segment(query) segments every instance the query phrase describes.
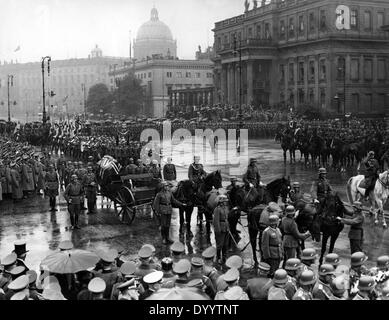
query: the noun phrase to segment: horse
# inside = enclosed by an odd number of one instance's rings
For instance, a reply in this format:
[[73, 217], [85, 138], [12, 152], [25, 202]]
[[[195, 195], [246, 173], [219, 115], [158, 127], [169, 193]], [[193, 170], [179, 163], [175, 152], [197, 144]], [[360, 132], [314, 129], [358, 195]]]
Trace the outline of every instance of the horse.
[[[193, 181], [187, 180], [181, 181], [178, 186], [177, 193], [180, 189], [180, 195], [177, 194], [178, 199], [183, 199], [190, 204], [187, 208], [180, 209], [185, 211], [186, 223], [190, 225], [191, 214], [193, 213], [193, 208], [196, 207], [198, 208], [198, 225], [201, 231], [202, 229], [202, 221], [205, 214], [206, 219], [206, 223], [207, 233], [210, 234], [210, 223], [211, 225], [213, 211], [208, 208], [207, 202], [210, 192], [214, 189], [222, 189], [222, 178], [220, 170], [218, 170], [207, 175], [197, 186]], [[183, 224], [183, 219], [179, 222]], [[183, 218], [183, 214], [179, 217]]]
[[177, 188], [175, 192], [173, 192], [173, 196], [179, 201], [187, 205], [184, 207], [179, 207], [180, 227], [179, 231], [181, 236], [184, 232], [184, 224], [186, 220], [186, 227], [188, 236], [193, 236], [193, 235], [190, 229], [191, 219], [194, 208], [194, 201], [193, 203], [194, 195], [194, 183], [190, 180], [185, 180], [178, 183]]
[[[376, 226], [379, 222], [378, 217], [382, 213], [383, 221], [383, 227], [387, 228], [386, 220], [384, 215], [384, 211], [383, 207], [387, 200], [389, 196], [389, 170], [379, 174], [379, 176], [374, 186], [374, 190], [368, 195], [370, 204], [370, 209], [372, 213], [374, 213], [375, 222]], [[359, 175], [350, 178], [347, 183], [346, 187], [348, 199], [351, 204], [365, 196], [365, 189], [360, 187], [360, 185], [365, 179], [365, 175]], [[373, 210], [377, 207], [376, 211]]]
[[340, 233], [344, 228], [344, 224], [337, 220], [337, 217], [344, 217], [345, 214], [352, 215], [352, 213], [347, 210], [344, 205], [337, 193], [332, 193], [327, 195], [321, 205], [320, 222], [320, 229], [322, 233], [322, 243], [321, 254], [319, 262], [320, 266], [322, 264], [324, 255], [326, 251], [328, 239], [330, 239], [329, 253], [333, 252], [336, 241], [338, 238]]
[[281, 140], [281, 147], [283, 150], [284, 162], [285, 164], [287, 160], [287, 156], [286, 154], [289, 149], [290, 160], [290, 164], [292, 164], [294, 160], [295, 163], [295, 152], [296, 148], [295, 139], [294, 135], [290, 133], [286, 133], [282, 135]]

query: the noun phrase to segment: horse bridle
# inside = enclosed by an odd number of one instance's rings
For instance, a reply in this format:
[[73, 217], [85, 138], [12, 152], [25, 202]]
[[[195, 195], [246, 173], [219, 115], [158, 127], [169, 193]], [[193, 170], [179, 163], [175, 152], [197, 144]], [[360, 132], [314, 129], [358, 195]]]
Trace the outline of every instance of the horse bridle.
[[384, 183], [379, 177], [378, 180], [385, 189], [389, 189], [389, 171], [388, 169], [386, 176], [386, 183]]

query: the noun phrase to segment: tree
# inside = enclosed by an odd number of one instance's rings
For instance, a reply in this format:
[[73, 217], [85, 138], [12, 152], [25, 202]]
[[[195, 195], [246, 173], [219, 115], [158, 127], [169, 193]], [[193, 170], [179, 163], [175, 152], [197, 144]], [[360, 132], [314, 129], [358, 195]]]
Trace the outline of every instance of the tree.
[[144, 99], [143, 89], [142, 89], [140, 80], [135, 78], [133, 74], [128, 74], [124, 79], [117, 81], [117, 89], [114, 91], [113, 96], [114, 102], [115, 100], [114, 107], [111, 113], [115, 113], [127, 115], [137, 115], [141, 110]]
[[97, 114], [99, 114], [102, 108], [104, 114], [111, 111], [113, 97], [108, 88], [104, 83], [100, 83], [93, 86], [89, 89], [87, 103], [87, 112]]

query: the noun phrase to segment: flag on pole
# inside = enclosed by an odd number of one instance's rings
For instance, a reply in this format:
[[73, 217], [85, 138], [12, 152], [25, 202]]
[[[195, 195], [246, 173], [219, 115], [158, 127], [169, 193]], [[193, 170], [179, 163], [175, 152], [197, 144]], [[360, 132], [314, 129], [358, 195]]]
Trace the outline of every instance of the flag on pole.
[[20, 51], [21, 48], [19, 44], [18, 47], [13, 51], [15, 52]]

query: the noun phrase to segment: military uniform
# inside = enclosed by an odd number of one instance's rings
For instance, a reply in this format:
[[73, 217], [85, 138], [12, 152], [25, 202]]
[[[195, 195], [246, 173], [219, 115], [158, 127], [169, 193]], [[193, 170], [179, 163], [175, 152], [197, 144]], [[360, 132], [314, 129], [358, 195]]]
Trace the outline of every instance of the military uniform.
[[217, 251], [217, 256], [219, 260], [221, 257], [226, 258], [227, 254], [228, 246], [228, 239], [229, 224], [228, 222], [229, 208], [226, 206], [223, 207], [219, 206], [214, 209], [213, 215], [213, 222]]
[[204, 178], [206, 175], [202, 164], [199, 164], [193, 163], [189, 166], [188, 173], [188, 177], [189, 179], [197, 184], [199, 184], [202, 178]]
[[168, 190], [163, 190], [159, 192], [154, 200], [153, 207], [156, 212], [160, 217], [161, 221], [161, 233], [163, 240], [169, 242], [169, 232], [171, 223], [172, 209], [172, 204], [178, 206], [182, 206], [183, 204], [174, 198], [173, 194]]
[[83, 197], [84, 191], [82, 185], [78, 182], [74, 183], [71, 183], [67, 186], [65, 190], [64, 195], [65, 198], [68, 203], [68, 210], [70, 214], [71, 225], [78, 228], [78, 222], [79, 216], [81, 209], [81, 200]]
[[283, 243], [282, 245], [284, 249], [284, 259], [285, 261], [291, 258], [296, 258], [297, 249], [299, 246], [299, 240], [304, 240], [308, 237], [298, 231], [297, 225], [293, 217], [288, 216], [283, 218], [281, 222], [280, 229], [283, 235]]
[[243, 181], [244, 181], [246, 185], [253, 184], [256, 189], [259, 185], [261, 177], [260, 178], [260, 173], [258, 167], [254, 164], [250, 164], [248, 167], [246, 172], [243, 177]]
[[23, 198], [22, 179], [21, 175], [18, 169], [18, 167], [13, 167], [10, 172], [12, 184], [12, 198], [15, 200], [19, 200]]
[[[327, 195], [331, 193], [332, 189], [329, 182], [326, 178], [321, 176], [322, 177], [319, 177], [315, 184], [314, 189], [314, 193], [313, 197], [315, 198], [322, 204]], [[316, 196], [315, 193], [315, 189], [316, 191]]]
[[369, 274], [369, 270], [364, 266], [362, 264], [361, 268], [357, 269], [355, 269], [351, 267], [349, 271], [350, 287], [349, 290], [349, 297], [352, 298], [357, 294], [358, 290], [359, 279], [360, 279], [362, 275], [367, 275]]
[[283, 288], [273, 286], [271, 287], [270, 288], [268, 294], [268, 299], [266, 300], [275, 300], [280, 301], [285, 300], [289, 300], [286, 290]]
[[267, 300], [269, 291], [272, 285], [272, 280], [270, 279], [266, 276], [260, 276], [255, 278], [249, 279], [247, 280], [247, 284], [246, 291], [251, 301], [252, 300]]
[[293, 300], [313, 300], [313, 298], [312, 293], [301, 288], [299, 288], [296, 292], [292, 299]]
[[364, 217], [362, 212], [358, 208], [352, 218], [348, 219], [344, 218], [341, 220], [343, 223], [351, 226], [350, 230], [348, 235], [350, 242], [351, 255], [352, 253], [364, 251], [362, 249], [364, 234], [363, 226], [364, 222]]
[[295, 278], [288, 275], [288, 280], [285, 286], [286, 296], [287, 294], [288, 299], [292, 300], [292, 299], [298, 288], [297, 287], [297, 281]]
[[326, 284], [319, 279], [315, 284], [315, 285], [312, 292], [313, 298], [321, 300], [332, 300], [332, 295], [333, 297], [332, 291], [330, 285]]
[[282, 240], [282, 236], [281, 231], [277, 228], [273, 228], [269, 226], [264, 231], [262, 235], [262, 243], [261, 241], [262, 249], [262, 255], [263, 261], [269, 264], [271, 268], [270, 273], [271, 275], [278, 269], [283, 256]]
[[88, 213], [94, 213], [95, 205], [96, 205], [97, 191], [97, 180], [95, 174], [92, 172], [88, 172], [84, 177], [83, 184], [85, 192], [85, 194], [87, 199]]
[[149, 172], [151, 175], [153, 179], [162, 179], [161, 171], [159, 167], [157, 166], [159, 165], [154, 165], [150, 167]]
[[58, 196], [59, 181], [58, 178], [57, 173], [54, 171], [50, 172], [49, 170], [46, 175], [45, 181], [46, 185], [46, 195], [49, 196], [50, 200], [50, 206], [53, 210], [56, 204], [56, 196]]

